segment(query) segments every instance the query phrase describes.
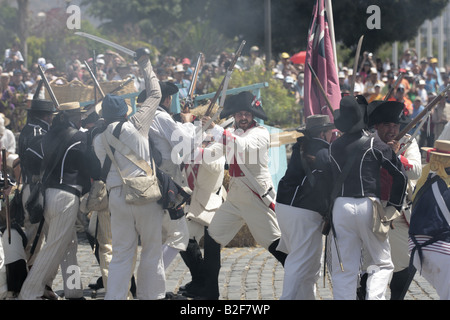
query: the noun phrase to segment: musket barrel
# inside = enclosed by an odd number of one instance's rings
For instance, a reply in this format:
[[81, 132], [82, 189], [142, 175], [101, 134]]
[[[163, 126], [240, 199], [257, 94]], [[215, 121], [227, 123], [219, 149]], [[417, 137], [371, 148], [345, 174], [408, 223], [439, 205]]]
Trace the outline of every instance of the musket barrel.
[[448, 90], [450, 90], [450, 84], [438, 94], [424, 109], [421, 113], [417, 116], [399, 133], [395, 139], [395, 140], [399, 140], [407, 133], [431, 110], [444, 98]]
[[105, 95], [99, 84], [97, 79], [89, 65], [85, 60], [84, 63], [92, 79], [93, 79], [95, 88], [100, 92], [102, 100], [105, 96]]
[[9, 200], [9, 196], [4, 193], [4, 192], [8, 187], [7, 163], [6, 154], [6, 150], [4, 147], [2, 150], [2, 173], [4, 181], [3, 192], [3, 196], [5, 201], [6, 211], [6, 224], [8, 232], [8, 243], [11, 244], [11, 220], [10, 211]]
[[[205, 116], [209, 116], [212, 111], [217, 100], [222, 92], [222, 89], [224, 85], [227, 78], [226, 74], [217, 90], [215, 95], [211, 101], [209, 106], [206, 112], [205, 111]], [[246, 42], [247, 41], [243, 40], [240, 45], [240, 46], [236, 52], [233, 59], [228, 68], [227, 72], [231, 72], [233, 70], [236, 63], [241, 54], [243, 48]]]
[[399, 84], [402, 79], [404, 75], [404, 73], [402, 72], [400, 72], [395, 83], [394, 82], [394, 86], [391, 87], [389, 91], [386, 95], [384, 99], [384, 101], [388, 101], [388, 100], [394, 91], [395, 90], [396, 90], [399, 85]]
[[58, 109], [59, 107], [59, 103], [47, 79], [41, 66], [39, 64], [38, 66], [38, 70], [40, 74], [44, 84], [46, 88], [51, 99]]
[[193, 74], [192, 80], [188, 91], [188, 99], [191, 101], [188, 101], [192, 103], [195, 90], [197, 84], [199, 71], [203, 53], [199, 53], [195, 68]]

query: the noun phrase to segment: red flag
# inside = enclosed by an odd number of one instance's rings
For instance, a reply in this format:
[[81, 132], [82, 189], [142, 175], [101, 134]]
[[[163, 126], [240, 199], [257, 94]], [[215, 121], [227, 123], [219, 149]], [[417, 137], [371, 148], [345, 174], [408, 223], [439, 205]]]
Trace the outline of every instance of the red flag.
[[[309, 63], [316, 74], [331, 104], [333, 110], [338, 109], [341, 96], [336, 66], [335, 64], [331, 37], [329, 32], [327, 16], [324, 4], [324, 0], [317, 0], [316, 5], [314, 6], [312, 19], [308, 35], [308, 43], [305, 64]], [[332, 122], [334, 121], [333, 115], [327, 106], [327, 103], [315, 81], [309, 68], [305, 68], [304, 75], [304, 117], [315, 114], [325, 114], [329, 115]]]

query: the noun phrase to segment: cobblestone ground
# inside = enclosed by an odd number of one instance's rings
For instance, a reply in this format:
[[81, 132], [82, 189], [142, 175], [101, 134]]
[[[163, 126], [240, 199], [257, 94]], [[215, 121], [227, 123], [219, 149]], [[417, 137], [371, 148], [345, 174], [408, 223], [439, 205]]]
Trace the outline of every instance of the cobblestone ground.
[[[220, 300], [278, 300], [281, 295], [283, 283], [283, 267], [268, 251], [261, 247], [228, 248], [223, 248], [221, 253], [222, 265], [219, 278], [220, 288]], [[99, 266], [87, 241], [81, 238], [79, 243], [78, 254], [78, 262], [80, 266], [85, 299], [96, 299], [102, 300], [104, 296], [104, 290], [98, 290], [96, 296], [92, 296], [93, 291], [88, 287], [89, 283], [94, 283], [100, 275]], [[191, 280], [190, 274], [179, 254], [166, 271], [166, 292], [177, 292], [178, 288]], [[417, 273], [404, 300], [440, 300], [434, 289], [423, 277]], [[322, 274], [317, 283], [317, 300], [332, 300], [332, 291], [331, 280], [328, 274], [324, 279]], [[60, 271], [52, 284], [56, 294], [63, 295], [62, 277]], [[386, 298], [389, 299], [389, 289]]]

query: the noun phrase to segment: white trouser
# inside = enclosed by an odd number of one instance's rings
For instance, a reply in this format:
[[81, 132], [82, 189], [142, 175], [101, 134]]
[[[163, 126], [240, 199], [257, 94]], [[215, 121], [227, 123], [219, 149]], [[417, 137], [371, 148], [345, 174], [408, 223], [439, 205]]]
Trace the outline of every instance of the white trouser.
[[212, 220], [208, 229], [210, 236], [218, 243], [225, 246], [232, 240], [244, 224], [246, 223], [253, 237], [258, 244], [267, 249], [275, 241], [280, 238], [281, 234], [275, 212], [266, 205], [250, 188], [237, 178], [232, 178], [230, 183], [229, 192], [226, 200], [216, 212]]
[[392, 224], [394, 229], [389, 229], [389, 239], [391, 250], [392, 261], [394, 265], [394, 272], [398, 272], [403, 270], [409, 267], [410, 258], [408, 245], [409, 231], [409, 226], [406, 220], [403, 215], [395, 219]]
[[283, 246], [287, 255], [284, 266], [284, 278], [282, 294], [279, 300], [315, 300], [315, 284], [319, 277], [320, 273], [322, 248], [323, 248], [321, 229], [322, 230], [323, 219], [321, 215], [313, 211], [276, 203], [275, 211], [277, 215], [278, 222], [281, 232], [281, 238], [279, 242], [283, 244], [276, 249], [280, 250]]
[[163, 213], [161, 206], [155, 202], [143, 205], [131, 205], [126, 203], [124, 194], [121, 187], [115, 187], [110, 190], [109, 199], [109, 207], [111, 214], [112, 243], [113, 253], [109, 268], [107, 291], [104, 300], [126, 300], [128, 295], [130, 282], [135, 266], [135, 257], [137, 250], [139, 236], [142, 247], [140, 257], [140, 263], [138, 267], [136, 283], [137, 291], [137, 298], [143, 300], [160, 299], [165, 297], [165, 276], [162, 258], [162, 237], [161, 233]]
[[95, 231], [97, 228], [97, 233], [96, 237], [98, 242], [99, 263], [102, 276], [103, 284], [106, 291], [107, 285], [108, 271], [109, 265], [112, 258], [112, 246], [111, 223], [111, 218], [110, 214], [109, 209], [102, 211], [94, 211], [89, 222], [89, 231], [92, 236], [95, 237]]
[[[162, 224], [163, 232], [163, 236], [162, 240], [163, 244], [179, 251], [185, 251], [187, 247], [189, 240], [189, 232], [185, 215], [179, 219], [175, 220], [171, 220], [168, 211], [166, 211], [163, 220]], [[174, 164], [171, 160], [163, 160], [160, 169], [167, 174], [172, 178], [174, 182], [183, 187], [187, 186], [187, 183], [183, 173], [179, 168], [179, 165]]]
[[83, 291], [76, 254], [77, 252], [77, 237], [75, 227], [75, 223], [79, 208], [79, 198], [73, 194], [62, 190], [51, 188], [45, 190], [45, 196], [46, 202], [44, 214], [45, 222], [48, 226], [48, 233], [46, 242], [37, 256], [20, 292], [19, 299], [30, 300], [40, 299], [44, 292], [45, 285], [49, 283], [56, 273], [60, 264], [62, 274], [65, 298], [79, 298], [83, 296]]
[[358, 275], [360, 271], [362, 248], [364, 247], [373, 264], [367, 268], [368, 275], [366, 300], [385, 299], [385, 293], [394, 267], [391, 258], [389, 241], [387, 236], [385, 240], [379, 240], [372, 230], [373, 208], [373, 202], [368, 198], [338, 197], [335, 201], [333, 209], [333, 221], [336, 233], [337, 240], [344, 271], [341, 270], [334, 240], [331, 245], [332, 253], [332, 271], [333, 295], [335, 300], [355, 300], [357, 291]]
[[29, 219], [29, 215], [27, 210], [25, 206], [27, 200], [30, 194], [30, 184], [24, 184], [22, 191], [22, 202], [25, 214], [24, 223], [24, 231], [27, 238], [27, 244], [25, 250], [28, 259], [27, 264], [28, 267], [31, 267], [33, 264], [39, 251], [43, 244], [46, 236], [48, 232], [48, 225], [46, 222], [43, 226], [38, 242], [33, 254], [30, 258], [30, 252], [38, 230], [39, 223], [32, 224]]
[[2, 245], [2, 241], [0, 241], [0, 300], [2, 300], [6, 298], [8, 289], [7, 286], [7, 280], [5, 262], [5, 258], [3, 249]]
[[420, 263], [419, 255], [417, 251], [414, 253], [414, 257], [413, 262], [417, 272], [421, 274], [435, 289], [441, 300], [450, 300], [450, 268], [448, 267], [450, 263], [450, 255], [440, 253], [431, 251], [423, 250], [423, 256], [422, 263]]
[[[391, 251], [391, 258], [394, 265], [394, 273], [401, 271], [409, 267], [409, 261], [410, 259], [408, 243], [409, 231], [409, 227], [407, 222], [403, 215], [394, 220], [392, 224], [393, 229], [389, 228], [389, 240]], [[368, 266], [373, 264], [370, 260], [370, 258], [365, 250], [363, 250], [363, 263], [362, 272], [365, 273]]]

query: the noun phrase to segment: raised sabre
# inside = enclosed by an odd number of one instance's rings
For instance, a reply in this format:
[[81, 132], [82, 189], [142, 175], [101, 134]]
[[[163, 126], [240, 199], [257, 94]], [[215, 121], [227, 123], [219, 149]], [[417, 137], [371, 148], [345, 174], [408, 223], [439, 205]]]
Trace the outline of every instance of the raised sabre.
[[94, 35], [83, 32], [75, 32], [76, 35], [82, 36], [95, 41], [114, 48], [120, 51], [133, 57], [134, 58], [136, 58], [136, 52], [120, 45], [110, 41]]
[[354, 95], [354, 90], [356, 79], [357, 70], [359, 59], [361, 49], [364, 36], [363, 34], [359, 39], [355, 56], [355, 60], [354, 62], [352, 79], [350, 93], [352, 95]]

